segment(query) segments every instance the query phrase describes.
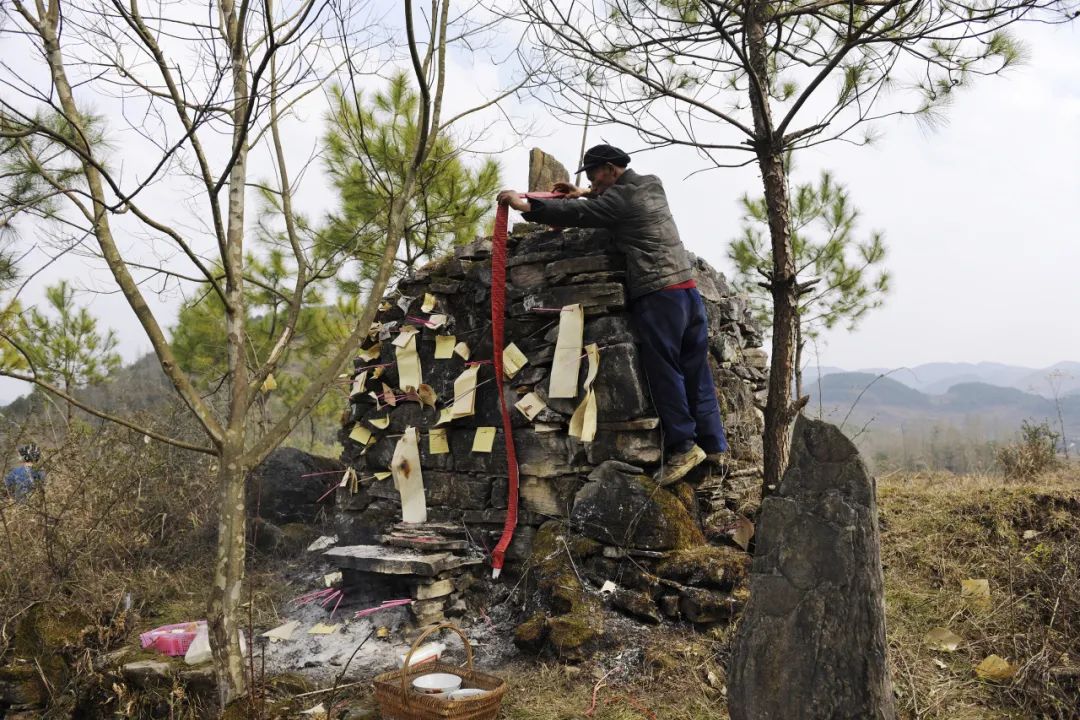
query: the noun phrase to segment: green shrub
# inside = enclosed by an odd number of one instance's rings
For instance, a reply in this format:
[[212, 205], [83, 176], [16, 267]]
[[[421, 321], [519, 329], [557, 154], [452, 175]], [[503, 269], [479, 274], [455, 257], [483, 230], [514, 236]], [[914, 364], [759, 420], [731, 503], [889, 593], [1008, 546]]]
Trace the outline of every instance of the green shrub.
[[1036, 424], [1030, 421], [1024, 421], [1020, 433], [1019, 441], [1002, 447], [997, 450], [996, 459], [1001, 470], [1009, 479], [1026, 480], [1055, 469], [1060, 466], [1060, 459], [1057, 454], [1059, 434], [1053, 431], [1046, 422]]

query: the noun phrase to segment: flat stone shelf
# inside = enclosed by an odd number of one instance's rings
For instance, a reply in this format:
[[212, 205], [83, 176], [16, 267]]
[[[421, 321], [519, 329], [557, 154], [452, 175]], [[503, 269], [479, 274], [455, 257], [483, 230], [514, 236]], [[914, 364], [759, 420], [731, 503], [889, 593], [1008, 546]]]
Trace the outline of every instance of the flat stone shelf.
[[479, 564], [483, 562], [480, 557], [463, 557], [446, 552], [440, 553], [424, 553], [416, 551], [379, 545], [358, 545], [332, 548], [323, 555], [339, 567], [365, 572], [392, 575], [415, 575], [425, 577], [434, 577], [446, 571]]

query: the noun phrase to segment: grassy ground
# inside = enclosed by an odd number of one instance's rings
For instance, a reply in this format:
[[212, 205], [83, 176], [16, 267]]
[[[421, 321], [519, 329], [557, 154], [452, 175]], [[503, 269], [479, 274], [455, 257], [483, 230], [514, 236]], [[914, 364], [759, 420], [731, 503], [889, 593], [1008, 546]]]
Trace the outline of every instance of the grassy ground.
[[[1007, 483], [998, 478], [942, 475], [890, 476], [880, 481], [879, 494], [890, 652], [899, 706], [904, 719], [1080, 718], [1080, 469], [1075, 467], [1024, 485]], [[66, 681], [49, 684], [58, 697], [75, 693], [94, 701], [108, 699], [107, 712], [142, 718], [141, 709], [116, 686], [85, 687], [99, 678], [89, 670], [90, 654], [133, 642], [137, 631], [201, 615], [208, 571], [206, 559], [212, 557], [213, 514], [212, 472], [170, 452], [141, 450], [145, 461], [132, 465], [115, 449], [125, 441], [142, 449], [141, 438], [99, 432], [77, 437], [50, 468], [49, 503], [6, 508], [0, 533], [5, 558], [0, 564], [0, 657], [41, 641], [46, 661], [63, 644], [67, 663], [79, 662]], [[724, 667], [730, 630], [709, 635], [671, 628], [635, 632], [619, 658], [607, 653], [577, 667], [521, 661], [496, 670], [512, 680], [502, 716], [510, 720], [561, 720], [569, 718], [695, 720], [725, 718]], [[276, 604], [298, 592], [280, 584], [285, 562], [278, 553], [255, 564], [252, 620], [258, 625], [272, 621]], [[48, 635], [21, 638], [16, 630], [29, 614], [61, 610], [68, 630], [64, 643], [53, 643]], [[1004, 683], [981, 680], [973, 668], [992, 653], [1006, 659], [1016, 674]], [[945, 627], [963, 640], [953, 653], [935, 650], [924, 641], [927, 631]], [[962, 580], [986, 579], [991, 594], [983, 606], [961, 595]], [[129, 594], [136, 600], [132, 614], [115, 612]], [[363, 686], [349, 690], [357, 708], [365, 703]], [[306, 708], [323, 696], [303, 697]], [[168, 708], [186, 704], [180, 696]], [[171, 717], [194, 717], [178, 710]]]
[[[1063, 472], [1023, 485], [1005, 484], [1000, 478], [935, 475], [892, 477], [882, 482], [879, 494], [887, 598], [888, 636], [898, 703], [903, 718], [939, 718], [943, 720], [1080, 717], [1080, 677], [1080, 641], [1080, 474]], [[700, 720], [727, 717], [723, 695], [723, 671], [711, 658], [726, 643], [706, 637], [675, 633], [668, 642], [656, 637], [652, 640], [669, 651], [671, 667], [646, 648], [645, 671], [614, 679], [587, 665], [570, 671], [558, 666], [516, 665], [503, 670], [514, 682], [505, 702], [505, 717], [514, 720], [560, 720], [590, 716], [598, 720]], [[988, 682], [978, 678], [974, 667], [992, 653], [1003, 657], [1018, 670], [1010, 682]], [[933, 650], [923, 639], [935, 627], [946, 627], [964, 640], [954, 653]], [[988, 607], [961, 596], [962, 579], [987, 579], [991, 590]]]

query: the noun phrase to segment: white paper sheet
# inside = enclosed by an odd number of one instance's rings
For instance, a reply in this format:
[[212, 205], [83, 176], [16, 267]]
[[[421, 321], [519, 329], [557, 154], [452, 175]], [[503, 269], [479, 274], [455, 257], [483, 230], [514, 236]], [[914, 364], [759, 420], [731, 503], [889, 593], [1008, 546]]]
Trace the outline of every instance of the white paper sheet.
[[548, 394], [548, 398], [575, 398], [577, 394], [577, 381], [582, 353], [583, 333], [583, 311], [580, 304], [563, 307], [560, 317], [559, 329], [554, 356]]
[[391, 465], [394, 480], [401, 497], [403, 522], [412, 523], [422, 523], [427, 521], [427, 511], [419, 452], [417, 428], [409, 427], [405, 431], [396, 446]]
[[396, 352], [399, 381], [399, 386], [403, 391], [408, 388], [417, 389], [423, 383], [420, 360], [417, 350], [415, 335], [409, 337], [408, 342], [402, 346], [399, 346]]

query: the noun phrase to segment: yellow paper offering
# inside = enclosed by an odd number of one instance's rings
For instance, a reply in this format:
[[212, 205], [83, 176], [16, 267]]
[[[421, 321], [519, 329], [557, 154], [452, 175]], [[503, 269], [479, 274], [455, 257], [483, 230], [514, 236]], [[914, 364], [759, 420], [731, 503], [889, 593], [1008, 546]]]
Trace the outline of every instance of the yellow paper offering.
[[385, 416], [378, 418], [372, 418], [367, 421], [370, 425], [376, 428], [381, 429], [386, 429], [388, 426], [390, 421], [389, 416]]
[[377, 344], [367, 348], [361, 348], [358, 352], [358, 357], [365, 361], [371, 361], [379, 358], [381, 353], [381, 346]]
[[360, 424], [356, 424], [350, 433], [349, 438], [358, 443], [366, 446], [370, 441], [372, 437], [371, 431], [367, 428]]
[[453, 356], [456, 339], [454, 335], [438, 335], [435, 339], [435, 346], [434, 359], [449, 359]]
[[425, 293], [423, 303], [421, 308], [424, 313], [430, 313], [435, 308], [436, 304], [436, 300], [435, 296], [430, 293]]
[[350, 392], [350, 397], [360, 394], [364, 392], [368, 375], [367, 371], [363, 371], [354, 378]]
[[447, 323], [448, 316], [444, 314], [431, 314], [428, 320], [428, 327], [432, 329], [438, 329]]
[[577, 381], [582, 353], [583, 333], [583, 311], [580, 304], [563, 307], [560, 316], [560, 322], [553, 362], [548, 394], [548, 398], [573, 398], [577, 396]]
[[452, 409], [452, 418], [459, 418], [473, 415], [474, 409], [478, 372], [480, 366], [474, 365], [461, 373], [454, 383], [454, 399]]
[[537, 393], [531, 392], [526, 395], [517, 402], [515, 406], [528, 420], [533, 420], [539, 412], [545, 408], [546, 404]]
[[589, 364], [586, 378], [584, 383], [585, 397], [571, 418], [569, 425], [568, 432], [571, 436], [579, 438], [583, 442], [592, 442], [595, 437], [597, 426], [597, 407], [595, 393], [592, 388], [598, 371], [599, 359], [598, 346], [594, 343], [585, 347]]
[[439, 426], [450, 422], [453, 420], [452, 407], [446, 407], [441, 409], [435, 426]]
[[427, 513], [418, 443], [418, 430], [410, 426], [398, 441], [391, 464], [391, 468], [396, 486], [400, 494], [402, 507], [402, 521], [408, 523], [423, 523], [427, 521]]
[[399, 346], [396, 352], [399, 381], [399, 386], [403, 391], [408, 388], [417, 389], [422, 383], [422, 375], [420, 361], [416, 346], [415, 334], [409, 336], [408, 341], [405, 345]]
[[527, 357], [523, 353], [514, 343], [511, 343], [503, 349], [503, 369], [504, 373], [507, 378], [513, 378], [528, 361]]
[[445, 454], [449, 453], [449, 449], [447, 437], [446, 429], [442, 428], [434, 428], [428, 431], [429, 439], [429, 454], [434, 455]]
[[391, 477], [392, 473], [388, 471], [382, 471], [373, 473], [374, 479], [381, 481]]
[[393, 344], [397, 347], [402, 348], [409, 344], [418, 332], [417, 327], [410, 325], [402, 328], [399, 333], [397, 338], [394, 339]]
[[456, 354], [464, 360], [468, 361], [470, 356], [470, 350], [468, 345], [463, 341], [457, 343], [454, 348], [454, 353]]
[[479, 427], [476, 431], [472, 447], [472, 452], [491, 453], [496, 433], [496, 427]]

